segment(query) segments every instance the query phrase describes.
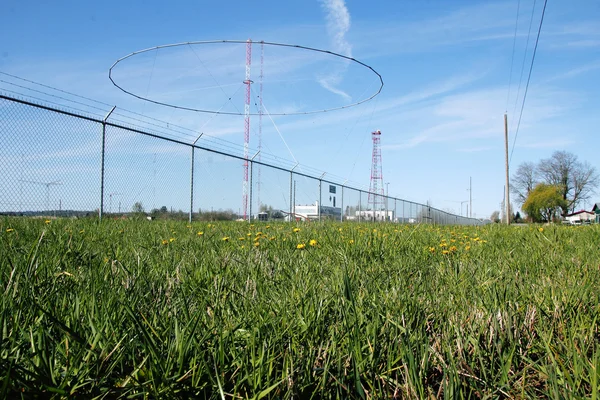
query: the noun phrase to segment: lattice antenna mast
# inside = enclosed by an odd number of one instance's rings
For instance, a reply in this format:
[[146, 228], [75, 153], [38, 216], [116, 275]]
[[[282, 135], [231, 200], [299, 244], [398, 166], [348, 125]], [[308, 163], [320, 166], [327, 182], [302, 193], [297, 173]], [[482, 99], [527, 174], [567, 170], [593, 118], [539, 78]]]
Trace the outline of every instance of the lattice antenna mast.
[[368, 203], [371, 205], [374, 211], [383, 209], [384, 201], [383, 203], [384, 189], [382, 171], [382, 161], [380, 145], [381, 135], [381, 131], [378, 130], [371, 133], [373, 142], [372, 157], [372, 161], [370, 183]]
[[258, 159], [259, 163], [257, 166], [257, 198], [258, 210], [260, 211], [261, 204], [261, 200], [260, 196], [261, 192], [261, 167], [260, 160], [261, 162], [262, 144], [262, 127], [263, 105], [263, 100], [264, 62], [264, 41], [261, 41], [260, 75], [259, 78], [259, 116], [258, 139]]
[[244, 220], [249, 219], [248, 212], [248, 155], [250, 131], [250, 104], [251, 86], [252, 82], [250, 79], [251, 55], [252, 47], [252, 42], [249, 38], [246, 43], [246, 58], [245, 79], [243, 83], [246, 84], [246, 94], [244, 110], [244, 165], [243, 188], [242, 200]]

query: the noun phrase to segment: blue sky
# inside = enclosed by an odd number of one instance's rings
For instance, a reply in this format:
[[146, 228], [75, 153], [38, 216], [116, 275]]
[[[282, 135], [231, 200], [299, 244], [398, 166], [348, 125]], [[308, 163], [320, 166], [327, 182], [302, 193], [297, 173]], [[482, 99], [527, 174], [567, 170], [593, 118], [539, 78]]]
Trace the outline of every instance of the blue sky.
[[[301, 164], [368, 188], [371, 162], [371, 130], [382, 130], [383, 175], [391, 195], [421, 203], [429, 201], [435, 208], [460, 212], [461, 202], [469, 199], [469, 178], [473, 184], [473, 215], [487, 218], [503, 200], [504, 174], [503, 113], [508, 110], [512, 171], [521, 163], [549, 157], [555, 150], [568, 150], [600, 169], [596, 143], [600, 101], [600, 5], [597, 1], [549, 2], [519, 133], [515, 143], [515, 130], [543, 1], [521, 0], [513, 54], [518, 1], [382, 1], [334, 0], [291, 2], [277, 1], [251, 2], [165, 1], [95, 2], [67, 1], [48, 2], [3, 0], [0, 7], [0, 70], [202, 132], [240, 147], [243, 143], [243, 118], [174, 111], [131, 98], [114, 87], [108, 79], [108, 68], [118, 59], [134, 51], [170, 43], [226, 39], [264, 41], [303, 45], [347, 54], [371, 66], [384, 77], [384, 89], [374, 100], [350, 109], [304, 116], [263, 116], [263, 151]], [[149, 96], [199, 108], [243, 110], [244, 45], [205, 46], [142, 54], [118, 65], [114, 73], [127, 86]], [[292, 112], [347, 104], [377, 88], [370, 72], [336, 58], [266, 46], [263, 100], [269, 112]], [[235, 182], [235, 202], [225, 205], [237, 209], [241, 182], [241, 166], [222, 169]], [[258, 89], [259, 46], [253, 46], [253, 99]], [[256, 121], [253, 117], [250, 147], [256, 149]], [[287, 193], [284, 176], [273, 190]], [[527, 49], [530, 18], [534, 19]], [[8, 84], [0, 84], [0, 88], [15, 90]]]

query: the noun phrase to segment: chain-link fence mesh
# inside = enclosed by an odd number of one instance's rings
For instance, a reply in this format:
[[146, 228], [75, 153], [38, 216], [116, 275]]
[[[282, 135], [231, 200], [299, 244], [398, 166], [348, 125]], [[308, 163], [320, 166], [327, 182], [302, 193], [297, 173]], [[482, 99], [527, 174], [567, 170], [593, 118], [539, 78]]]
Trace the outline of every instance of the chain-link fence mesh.
[[0, 208], [1, 212], [28, 215], [57, 216], [92, 213], [99, 207], [100, 184], [101, 126], [94, 122], [41, 108], [26, 105], [3, 98], [0, 101], [0, 184]]
[[326, 174], [295, 164], [269, 165], [277, 157], [267, 156], [249, 160], [248, 182], [244, 193], [244, 159], [240, 155], [227, 153], [227, 149], [206, 147], [207, 140], [196, 143], [188, 143], [166, 135], [52, 107], [0, 94], [0, 214], [56, 217], [71, 216], [93, 216], [101, 218], [121, 218], [133, 215], [157, 218], [166, 217], [194, 220], [243, 219], [299, 221], [303, 220], [368, 221], [402, 223], [455, 224], [481, 224], [479, 220], [458, 216], [425, 205], [385, 196], [375, 210], [369, 202], [369, 192], [329, 179]]

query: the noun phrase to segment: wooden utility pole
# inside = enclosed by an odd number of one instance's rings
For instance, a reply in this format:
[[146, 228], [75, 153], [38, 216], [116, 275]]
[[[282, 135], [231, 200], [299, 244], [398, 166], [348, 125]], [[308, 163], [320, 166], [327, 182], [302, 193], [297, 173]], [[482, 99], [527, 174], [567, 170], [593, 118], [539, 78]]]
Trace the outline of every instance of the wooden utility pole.
[[506, 225], [510, 225], [510, 210], [509, 187], [509, 164], [508, 141], [508, 130], [507, 115], [505, 112], [504, 117], [504, 122], [505, 144], [505, 168], [506, 174], [505, 197], [505, 207]]

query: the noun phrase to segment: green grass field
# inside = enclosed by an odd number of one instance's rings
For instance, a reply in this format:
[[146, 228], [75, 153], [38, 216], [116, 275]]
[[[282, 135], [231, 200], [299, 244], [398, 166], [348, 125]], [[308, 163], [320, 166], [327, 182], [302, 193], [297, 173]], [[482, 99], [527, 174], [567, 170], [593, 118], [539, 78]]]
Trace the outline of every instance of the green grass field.
[[199, 223], [132, 221], [40, 220], [0, 219], [0, 398], [28, 397], [129, 398], [275, 398], [279, 399], [362, 398], [598, 398], [600, 371], [600, 226], [443, 227], [372, 224], [298, 224]]

